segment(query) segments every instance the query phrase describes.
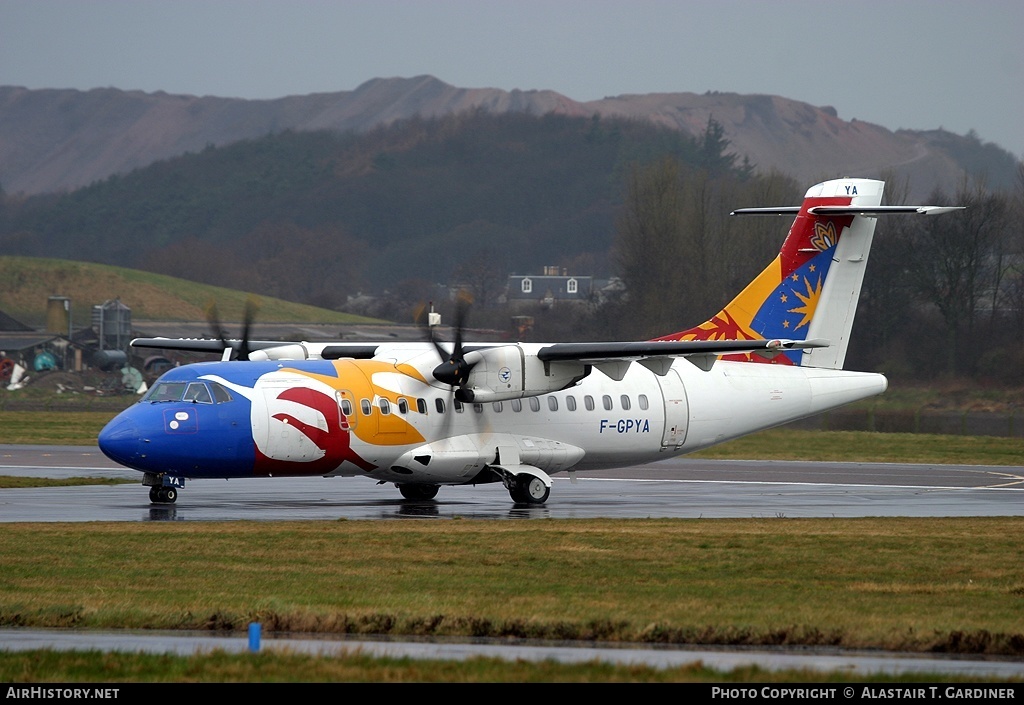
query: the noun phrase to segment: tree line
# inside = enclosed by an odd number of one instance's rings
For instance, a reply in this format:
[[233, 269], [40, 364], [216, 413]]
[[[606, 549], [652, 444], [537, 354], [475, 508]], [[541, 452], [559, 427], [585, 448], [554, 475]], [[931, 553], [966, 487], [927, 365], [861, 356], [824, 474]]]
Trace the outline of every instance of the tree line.
[[[572, 272], [622, 280], [622, 294], [571, 307], [536, 308], [531, 339], [640, 339], [684, 329], [712, 316], [775, 256], [789, 224], [782, 219], [734, 219], [727, 214], [741, 206], [798, 204], [806, 187], [781, 173], [762, 173], [733, 150], [720, 125], [711, 118], [698, 136], [628, 120], [472, 112], [440, 118], [406, 120], [365, 133], [287, 132], [172, 159], [68, 193], [23, 198], [0, 193], [0, 252], [122, 265], [336, 309], [346, 309], [360, 292], [374, 294], [375, 315], [408, 322], [426, 299], [446, 311], [445, 291], [458, 286], [474, 291], [473, 325], [508, 329], [510, 312], [496, 305], [509, 273], [537, 273], [546, 264]], [[1024, 377], [1024, 234], [1024, 175], [1012, 190], [993, 190], [982, 179], [966, 177], [954, 193], [935, 192], [928, 202], [969, 206], [964, 212], [939, 218], [891, 218], [879, 222], [848, 359], [850, 365], [920, 379], [962, 374], [1012, 383]], [[905, 203], [910, 184], [883, 174], [888, 204]]]
[[[1015, 191], [990, 192], [983, 179], [964, 177], [954, 193], [934, 191], [927, 204], [967, 206], [965, 210], [940, 217], [883, 218], [878, 221], [847, 361], [849, 367], [884, 371], [896, 377], [923, 380], [964, 375], [1004, 384], [1024, 381], [1024, 169], [1021, 165]], [[777, 174], [736, 179], [669, 158], [634, 170], [628, 180], [623, 211], [617, 227], [616, 253], [627, 296], [598, 314], [604, 320], [618, 320], [621, 331], [631, 338], [653, 337], [695, 325], [717, 312], [775, 256], [787, 229], [774, 219], [744, 219], [737, 224], [726, 216], [732, 205], [796, 205], [804, 192], [790, 178]], [[886, 204], [907, 205], [908, 182], [884, 174]]]

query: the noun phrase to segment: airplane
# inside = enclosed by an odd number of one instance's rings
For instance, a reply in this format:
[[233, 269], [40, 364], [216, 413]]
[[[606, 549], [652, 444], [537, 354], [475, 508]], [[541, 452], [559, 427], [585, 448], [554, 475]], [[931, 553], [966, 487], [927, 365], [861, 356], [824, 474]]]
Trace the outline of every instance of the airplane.
[[801, 206], [738, 209], [731, 214], [795, 217], [777, 257], [719, 313], [698, 326], [647, 341], [570, 343], [463, 343], [461, 319], [449, 344], [431, 337], [412, 342], [348, 343], [249, 341], [247, 320], [241, 340], [148, 338], [132, 340], [132, 347], [217, 353], [221, 360], [183, 365], [163, 373], [141, 400], [110, 421], [98, 436], [99, 449], [115, 462], [142, 472], [153, 504], [173, 504], [187, 479], [322, 476], [364, 476], [396, 487], [406, 500], [434, 500], [441, 486], [501, 483], [517, 505], [541, 505], [549, 499], [553, 475], [648, 463], [691, 452], [882, 393], [888, 386], [884, 375], [843, 369], [877, 217], [896, 214], [939, 215], [961, 207], [881, 206], [884, 181], [843, 177], [810, 187]]

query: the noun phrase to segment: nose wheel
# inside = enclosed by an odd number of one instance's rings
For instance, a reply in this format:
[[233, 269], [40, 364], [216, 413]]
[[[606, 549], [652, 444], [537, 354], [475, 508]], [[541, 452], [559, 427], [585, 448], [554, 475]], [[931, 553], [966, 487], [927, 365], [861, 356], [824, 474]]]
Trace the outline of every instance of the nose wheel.
[[177, 490], [172, 487], [151, 487], [149, 494], [151, 502], [155, 504], [173, 504], [177, 498]]

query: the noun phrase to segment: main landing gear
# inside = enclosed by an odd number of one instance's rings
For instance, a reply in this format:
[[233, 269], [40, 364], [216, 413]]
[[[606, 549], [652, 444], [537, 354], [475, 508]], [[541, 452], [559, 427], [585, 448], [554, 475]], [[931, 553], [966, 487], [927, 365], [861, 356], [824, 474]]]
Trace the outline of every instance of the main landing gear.
[[427, 484], [398, 483], [397, 486], [403, 497], [409, 500], [429, 500], [435, 498], [439, 490], [439, 485]]
[[541, 478], [526, 473], [522, 473], [512, 478], [508, 485], [509, 494], [515, 503], [520, 504], [539, 505], [544, 503], [549, 497], [550, 489]]

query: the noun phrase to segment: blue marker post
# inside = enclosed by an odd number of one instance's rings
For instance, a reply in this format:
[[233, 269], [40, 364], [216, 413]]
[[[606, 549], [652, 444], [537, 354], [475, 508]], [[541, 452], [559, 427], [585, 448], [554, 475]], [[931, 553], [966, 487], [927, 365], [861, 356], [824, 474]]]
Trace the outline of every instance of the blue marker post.
[[248, 630], [249, 648], [250, 652], [259, 652], [260, 648], [261, 626], [258, 622], [249, 623]]

